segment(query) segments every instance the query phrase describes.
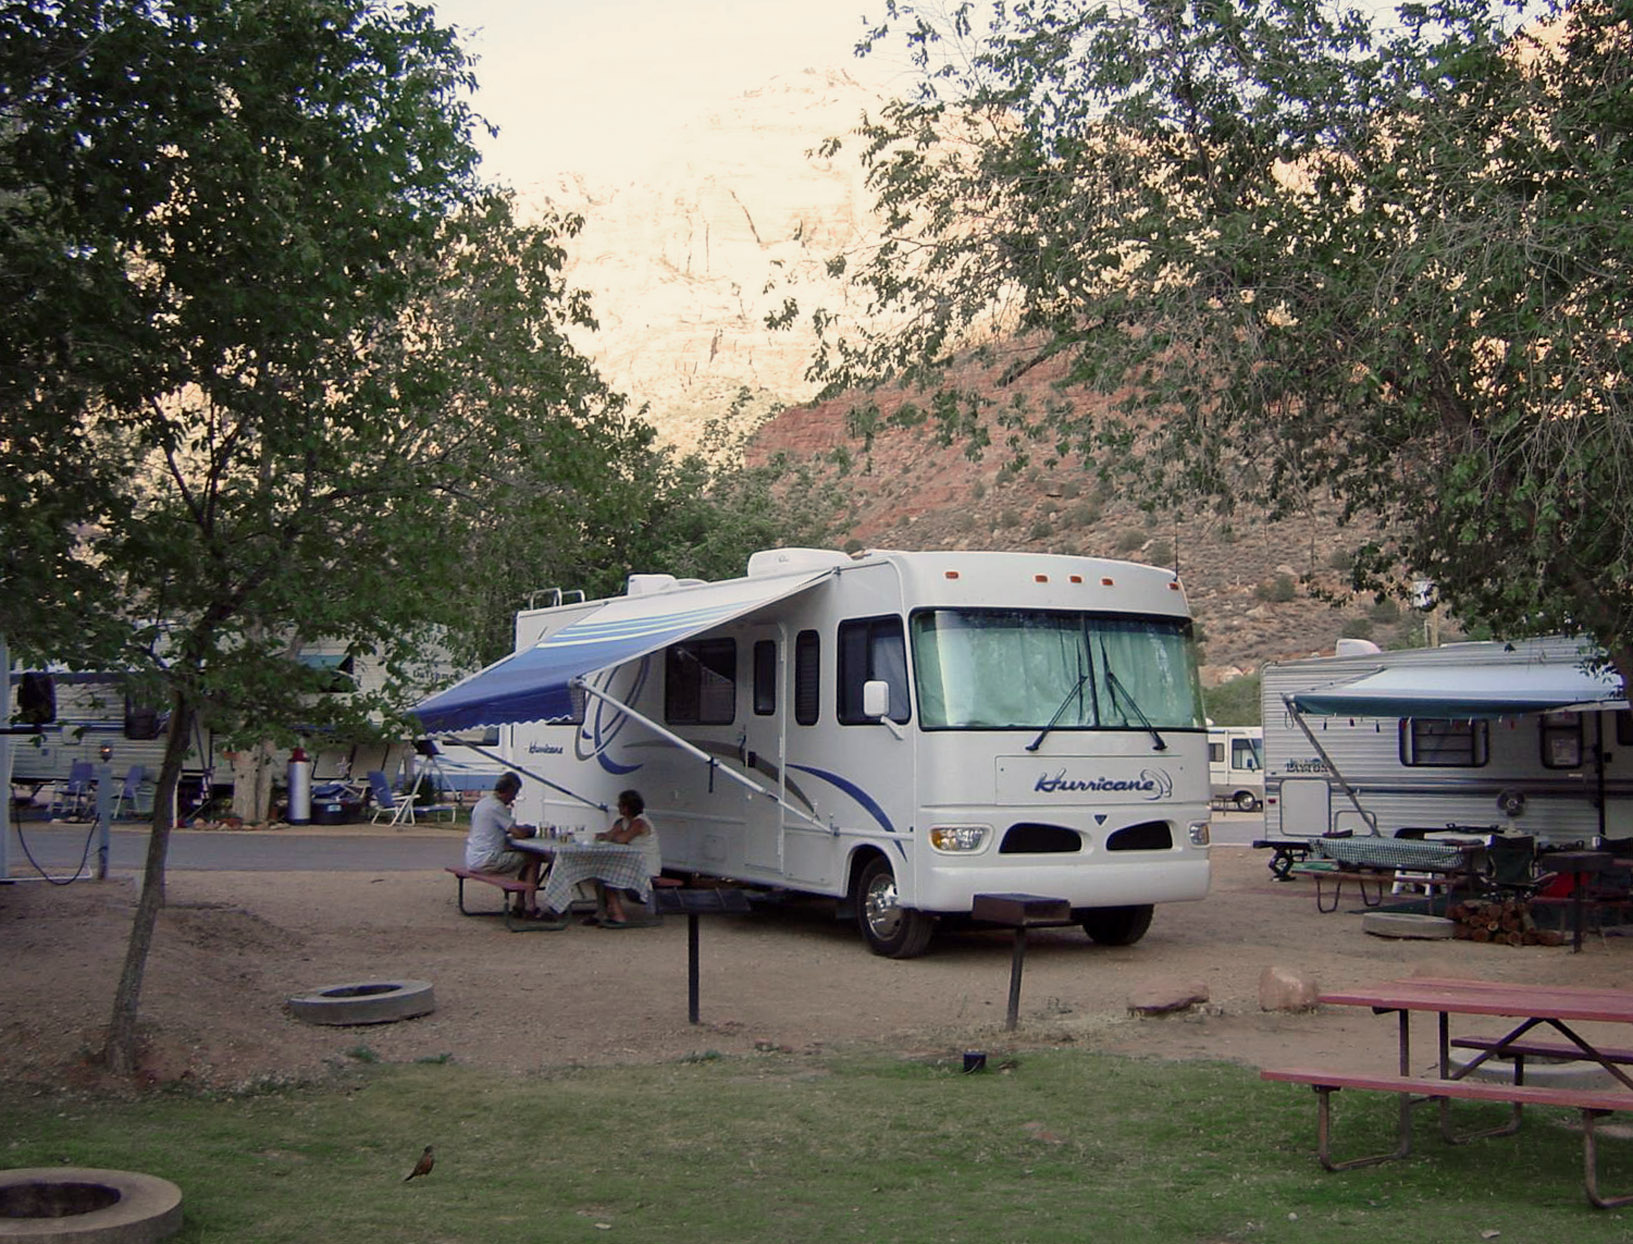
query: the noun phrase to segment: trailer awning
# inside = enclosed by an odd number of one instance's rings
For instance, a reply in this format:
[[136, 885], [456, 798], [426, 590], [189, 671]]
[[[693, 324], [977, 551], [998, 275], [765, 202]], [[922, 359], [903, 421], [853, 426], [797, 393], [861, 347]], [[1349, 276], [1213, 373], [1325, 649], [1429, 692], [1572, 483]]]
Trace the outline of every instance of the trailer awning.
[[1490, 718], [1569, 709], [1624, 709], [1629, 707], [1616, 672], [1591, 673], [1575, 665], [1541, 664], [1532, 666], [1398, 667], [1380, 670], [1345, 684], [1292, 694], [1290, 698], [1297, 711], [1314, 715], [1459, 719]]
[[835, 573], [831, 567], [820, 571], [740, 579], [617, 598], [522, 651], [505, 658], [448, 689], [426, 699], [411, 711], [429, 733], [442, 733], [471, 727], [568, 718], [574, 713], [570, 688], [574, 679], [628, 662], [808, 589]]

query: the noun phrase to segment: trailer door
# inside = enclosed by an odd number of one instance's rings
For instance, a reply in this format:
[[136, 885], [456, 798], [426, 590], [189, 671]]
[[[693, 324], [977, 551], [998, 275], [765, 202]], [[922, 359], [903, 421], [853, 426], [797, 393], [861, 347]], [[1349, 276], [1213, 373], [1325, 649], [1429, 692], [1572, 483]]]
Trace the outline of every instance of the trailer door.
[[1288, 837], [1303, 837], [1318, 836], [1327, 832], [1331, 826], [1331, 788], [1326, 778], [1316, 777], [1284, 778], [1281, 784], [1281, 833]]

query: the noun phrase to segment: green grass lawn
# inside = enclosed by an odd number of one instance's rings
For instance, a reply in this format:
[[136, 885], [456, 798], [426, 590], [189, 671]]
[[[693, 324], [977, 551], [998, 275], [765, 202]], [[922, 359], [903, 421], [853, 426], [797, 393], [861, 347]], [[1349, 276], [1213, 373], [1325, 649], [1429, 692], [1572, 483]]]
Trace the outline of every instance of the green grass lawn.
[[[1144, 1061], [1070, 1052], [1030, 1054], [970, 1076], [952, 1061], [763, 1055], [615, 1069], [556, 1068], [512, 1078], [444, 1063], [386, 1067], [358, 1048], [356, 1065], [328, 1085], [225, 1097], [164, 1093], [126, 1102], [0, 1089], [5, 1167], [80, 1165], [141, 1171], [174, 1180], [185, 1193], [182, 1241], [780, 1241], [955, 1242], [1056, 1241], [1482, 1241], [1586, 1244], [1633, 1239], [1633, 1211], [1595, 1212], [1584, 1199], [1574, 1116], [1534, 1110], [1518, 1136], [1447, 1147], [1423, 1112], [1412, 1159], [1333, 1176], [1314, 1162], [1315, 1098], [1309, 1089], [1262, 1083], [1252, 1070], [1232, 1065]], [[1395, 1102], [1380, 1094], [1344, 1093], [1335, 1102], [1339, 1156], [1391, 1147]], [[1633, 1188], [1633, 1139], [1602, 1142], [1603, 1185], [1611, 1193]], [[1506, 1108], [1460, 1105], [1460, 1123], [1499, 1122]], [[402, 1182], [426, 1143], [437, 1147], [431, 1176]]]

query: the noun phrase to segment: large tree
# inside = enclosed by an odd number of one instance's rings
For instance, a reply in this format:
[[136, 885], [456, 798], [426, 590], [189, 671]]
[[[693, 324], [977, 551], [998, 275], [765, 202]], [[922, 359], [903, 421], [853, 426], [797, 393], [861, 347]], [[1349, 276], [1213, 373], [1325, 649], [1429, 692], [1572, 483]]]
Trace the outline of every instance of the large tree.
[[[922, 67], [918, 92], [885, 108], [860, 133], [886, 230], [875, 252], [842, 260], [867, 295], [864, 321], [818, 316], [827, 336], [815, 367], [833, 392], [894, 381], [914, 392], [906, 417], [937, 417], [950, 435], [1007, 436], [1016, 452], [1081, 457], [1140, 486], [1146, 499], [1210, 497], [1221, 506], [1253, 502], [1280, 516], [1319, 503], [1371, 519], [1385, 535], [1358, 560], [1357, 586], [1378, 588], [1391, 574], [1429, 578], [1454, 612], [1512, 634], [1559, 630], [1592, 635], [1626, 679], [1633, 674], [1633, 432], [1628, 416], [1633, 227], [1633, 24], [1619, 0], [1584, 0], [1546, 12], [1483, 0], [1403, 5], [1391, 20], [1317, 0], [1013, 0], [978, 31], [973, 12], [894, 2], [870, 40], [904, 42]], [[970, 354], [1001, 360], [1008, 380], [1039, 367], [1056, 381], [1042, 403], [959, 390], [952, 364]]]
[[21, 654], [128, 674], [136, 692], [169, 700], [169, 731], [142, 891], [106, 1048], [115, 1069], [132, 1067], [142, 973], [159, 906], [178, 778], [194, 723], [247, 742], [307, 721], [345, 698], [311, 698], [312, 677], [290, 658], [300, 640], [326, 636], [375, 651], [408, 683], [432, 629], [455, 643], [476, 627], [465, 584], [479, 582], [508, 521], [539, 527], [629, 473], [619, 456], [650, 441], [565, 339], [589, 311], [560, 281], [566, 220], [519, 228], [505, 198], [484, 192], [475, 177], [470, 66], [456, 39], [421, 6], [360, 0], [25, 0], [0, 12], [0, 526], [6, 632]]

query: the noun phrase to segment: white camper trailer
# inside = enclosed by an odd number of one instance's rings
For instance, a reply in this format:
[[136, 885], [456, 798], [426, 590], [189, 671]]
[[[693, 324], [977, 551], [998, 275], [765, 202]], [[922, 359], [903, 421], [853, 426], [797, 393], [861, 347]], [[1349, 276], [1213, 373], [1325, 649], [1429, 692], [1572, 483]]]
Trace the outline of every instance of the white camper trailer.
[[1597, 651], [1577, 639], [1549, 638], [1384, 652], [1369, 644], [1346, 641], [1339, 655], [1269, 664], [1262, 674], [1267, 839], [1287, 839], [1338, 831], [1411, 837], [1451, 826], [1525, 834], [1554, 845], [1633, 836], [1633, 724], [1619, 677], [1592, 667]]
[[518, 804], [521, 820], [597, 828], [620, 788], [639, 788], [658, 829], [666, 869], [836, 897], [877, 952], [903, 958], [923, 952], [939, 915], [969, 914], [976, 893], [1027, 893], [1063, 899], [1094, 940], [1127, 945], [1145, 933], [1154, 903], [1203, 898], [1209, 883], [1206, 734], [1186, 600], [1172, 572], [1128, 563], [1064, 556], [982, 552], [865, 553], [784, 549], [754, 554], [744, 578], [715, 583], [632, 575], [626, 596], [518, 614], [516, 654], [421, 704], [416, 711], [430, 732], [500, 724], [507, 757], [528, 780]]
[[1210, 793], [1214, 804], [1248, 812], [1258, 811], [1263, 802], [1265, 790], [1261, 727], [1233, 726], [1209, 726], [1209, 745]]

